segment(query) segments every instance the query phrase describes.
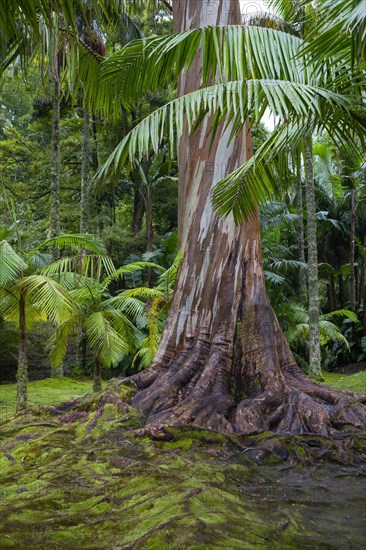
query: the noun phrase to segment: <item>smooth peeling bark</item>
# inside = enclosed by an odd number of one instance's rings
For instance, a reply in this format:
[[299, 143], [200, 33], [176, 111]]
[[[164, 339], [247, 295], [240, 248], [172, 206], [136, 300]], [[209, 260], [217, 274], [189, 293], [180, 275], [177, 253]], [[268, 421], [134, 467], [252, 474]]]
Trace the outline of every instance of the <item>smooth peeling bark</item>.
[[19, 303], [19, 337], [18, 360], [18, 365], [16, 378], [17, 380], [16, 403], [16, 412], [19, 412], [27, 407], [28, 395], [28, 366], [27, 362], [26, 339], [25, 303], [25, 297], [21, 295]]
[[[346, 423], [365, 428], [366, 408], [361, 403], [366, 397], [336, 392], [307, 379], [296, 364], [266, 295], [262, 265], [259, 223], [257, 212], [246, 222], [237, 227], [231, 216], [222, 220], [212, 211], [211, 194], [213, 184], [252, 156], [251, 138], [247, 128], [233, 140], [229, 141], [230, 127], [224, 132], [222, 124], [210, 148], [210, 120], [206, 119], [192, 135], [185, 131], [179, 146], [179, 238], [184, 257], [177, 279], [173, 302], [158, 351], [151, 367], [131, 378], [138, 390], [131, 403], [147, 416], [147, 430], [154, 434], [164, 425], [192, 425], [228, 433], [237, 432], [245, 434], [271, 430], [281, 433], [306, 433], [331, 434]], [[238, 1], [218, 2], [182, 0], [174, 3], [175, 27], [177, 31], [193, 27], [241, 22]], [[198, 88], [201, 80], [200, 60], [197, 59], [180, 79], [179, 94]]]

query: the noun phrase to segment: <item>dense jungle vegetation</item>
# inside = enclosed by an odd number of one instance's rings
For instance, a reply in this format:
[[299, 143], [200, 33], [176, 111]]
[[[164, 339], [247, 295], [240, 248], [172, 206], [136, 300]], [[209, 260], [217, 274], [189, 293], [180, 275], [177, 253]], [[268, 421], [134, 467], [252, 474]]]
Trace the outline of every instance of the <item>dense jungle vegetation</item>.
[[[4, 547], [85, 548], [264, 548], [362, 548], [365, 533], [362, 516], [366, 447], [366, 136], [365, 83], [366, 10], [363, 0], [272, 0], [267, 2], [122, 0], [2, 0], [0, 20], [0, 391], [2, 450], [0, 461], [5, 486], [0, 502], [4, 522]], [[350, 519], [345, 529], [329, 528]]]

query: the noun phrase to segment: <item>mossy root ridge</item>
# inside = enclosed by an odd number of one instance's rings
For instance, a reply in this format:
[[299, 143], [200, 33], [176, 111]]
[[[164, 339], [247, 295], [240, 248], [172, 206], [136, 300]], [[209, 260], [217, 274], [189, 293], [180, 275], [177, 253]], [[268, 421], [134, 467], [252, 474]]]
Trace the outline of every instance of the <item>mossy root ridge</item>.
[[[362, 459], [366, 452], [366, 438], [350, 439], [338, 449], [330, 439], [317, 436], [280, 436], [270, 432], [243, 437], [239, 435], [226, 436], [215, 432], [185, 426], [146, 430], [145, 420], [129, 403], [135, 391], [134, 386], [111, 383], [107, 389], [95, 396], [90, 395], [55, 407], [38, 407], [16, 416], [0, 425], [2, 489], [0, 496], [1, 548], [84, 549], [187, 549], [298, 548], [361, 548], [364, 535], [363, 509], [366, 486], [366, 469]], [[357, 455], [359, 463], [353, 463]]]

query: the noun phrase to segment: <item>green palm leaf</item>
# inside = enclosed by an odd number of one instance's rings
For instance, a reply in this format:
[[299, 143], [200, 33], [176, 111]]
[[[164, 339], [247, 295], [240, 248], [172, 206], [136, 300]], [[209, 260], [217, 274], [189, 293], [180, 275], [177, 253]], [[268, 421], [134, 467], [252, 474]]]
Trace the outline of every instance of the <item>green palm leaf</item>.
[[129, 354], [131, 348], [129, 340], [128, 328], [130, 328], [128, 324], [127, 319], [123, 320], [120, 318], [117, 324], [118, 330], [112, 324], [117, 320], [111, 316], [108, 318], [108, 311], [99, 311], [88, 316], [84, 325], [84, 329], [87, 336], [88, 342], [91, 348], [100, 359], [105, 366], [117, 365], [122, 360], [123, 356]]
[[10, 283], [14, 282], [21, 273], [27, 270], [28, 266], [26, 262], [20, 257], [6, 240], [0, 241], [0, 286], [5, 286]]
[[89, 250], [91, 253], [103, 255], [106, 254], [106, 249], [104, 244], [102, 240], [98, 237], [94, 235], [80, 234], [66, 234], [60, 236], [49, 239], [43, 242], [38, 248], [38, 250], [42, 250], [45, 248], [49, 248], [54, 247], [58, 249], [69, 249], [76, 248]]
[[151, 268], [156, 269], [160, 271], [164, 270], [164, 268], [155, 263], [149, 262], [134, 262], [121, 266], [120, 268], [116, 269], [105, 278], [102, 283], [105, 288], [109, 285], [111, 281], [121, 279], [126, 274], [134, 273], [134, 272], [143, 270], [144, 269]]
[[17, 287], [25, 293], [26, 291], [27, 299], [31, 301], [37, 309], [42, 310], [49, 320], [58, 324], [71, 314], [77, 312], [77, 308], [73, 299], [66, 289], [53, 280], [43, 275], [33, 275], [23, 278], [17, 283]]
[[52, 365], [59, 366], [62, 362], [66, 354], [68, 347], [69, 339], [77, 335], [80, 322], [80, 316], [75, 315], [70, 317], [58, 326], [57, 326], [50, 339], [47, 345], [47, 348], [50, 352], [50, 360]]

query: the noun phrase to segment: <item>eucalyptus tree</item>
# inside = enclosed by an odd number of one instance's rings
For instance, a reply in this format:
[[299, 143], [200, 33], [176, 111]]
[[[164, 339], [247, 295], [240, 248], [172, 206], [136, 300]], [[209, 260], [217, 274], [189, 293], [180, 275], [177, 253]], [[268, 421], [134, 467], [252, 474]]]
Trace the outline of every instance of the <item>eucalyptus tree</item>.
[[52, 260], [52, 255], [43, 251], [47, 249], [58, 249], [75, 246], [83, 246], [100, 253], [100, 244], [88, 236], [76, 235], [64, 235], [41, 243], [38, 247], [28, 252], [17, 250], [6, 240], [0, 242], [0, 310], [6, 321], [15, 323], [19, 331], [16, 410], [24, 409], [27, 405], [27, 388], [28, 376], [27, 353], [27, 339], [26, 332], [32, 327], [34, 323], [47, 320], [57, 324], [61, 323], [71, 312], [75, 312], [76, 308], [73, 298], [64, 286], [58, 282], [57, 277], [50, 275], [44, 269]]
[[[207, 1], [179, 0], [173, 4], [175, 36], [137, 42], [117, 53], [105, 64], [105, 80], [113, 80], [126, 101], [164, 84], [184, 71], [179, 80], [179, 97], [142, 121], [120, 144], [101, 172], [102, 177], [112, 167], [119, 171], [127, 159], [159, 149], [166, 122], [172, 146], [179, 139], [179, 239], [183, 257], [172, 305], [160, 345], [151, 367], [133, 378], [139, 391], [131, 402], [148, 415], [150, 424], [187, 423], [227, 432], [235, 430], [246, 433], [270, 429], [281, 432], [332, 434], [345, 423], [365, 427], [365, 409], [360, 395], [337, 393], [306, 378], [296, 364], [266, 295], [262, 265], [257, 204], [274, 191], [283, 156], [289, 146], [295, 147], [315, 129], [330, 128], [334, 140], [364, 133], [364, 119], [359, 80], [351, 80], [351, 67], [340, 65], [342, 80], [329, 64], [318, 68], [309, 55], [303, 56], [304, 41], [292, 35], [267, 29], [242, 27], [238, 0], [213, 4]], [[267, 107], [280, 119], [275, 130], [253, 156], [248, 118], [253, 126], [260, 120]]]

